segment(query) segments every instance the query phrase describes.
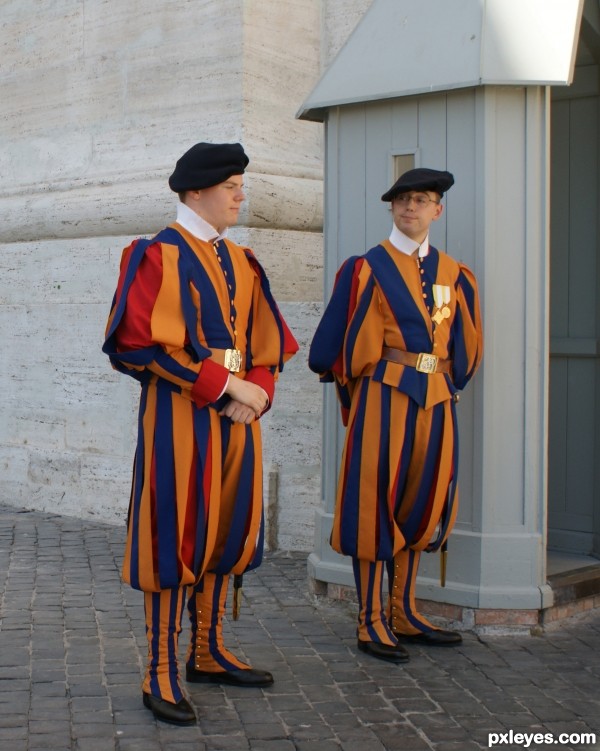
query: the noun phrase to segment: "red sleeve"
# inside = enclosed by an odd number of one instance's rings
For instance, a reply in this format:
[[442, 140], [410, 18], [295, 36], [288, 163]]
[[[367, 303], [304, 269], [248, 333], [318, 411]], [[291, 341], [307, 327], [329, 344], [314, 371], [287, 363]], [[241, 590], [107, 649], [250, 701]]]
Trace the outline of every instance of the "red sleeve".
[[193, 402], [200, 408], [214, 402], [219, 398], [227, 384], [229, 376], [229, 371], [223, 366], [209, 359], [205, 359], [202, 363], [202, 367], [191, 391]]
[[[152, 345], [151, 317], [155, 302], [162, 283], [162, 257], [160, 245], [156, 243], [148, 247], [131, 284], [127, 298], [126, 308], [116, 333], [118, 351], [126, 351], [135, 350]], [[117, 294], [120, 294], [125, 274], [121, 273]], [[123, 258], [123, 266], [127, 259]]]
[[269, 401], [269, 408], [273, 402], [275, 387], [275, 383], [274, 376], [268, 368], [262, 366], [258, 366], [253, 368], [246, 374], [245, 379], [261, 387], [267, 394]]

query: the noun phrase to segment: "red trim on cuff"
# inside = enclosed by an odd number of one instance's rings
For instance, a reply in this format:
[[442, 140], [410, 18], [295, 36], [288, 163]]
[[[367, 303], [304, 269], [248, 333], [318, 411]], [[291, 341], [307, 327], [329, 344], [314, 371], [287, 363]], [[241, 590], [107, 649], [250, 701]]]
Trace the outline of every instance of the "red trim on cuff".
[[199, 407], [203, 407], [217, 400], [225, 388], [229, 377], [229, 371], [223, 366], [209, 359], [205, 359], [202, 363], [202, 367], [191, 391], [193, 402]]
[[261, 387], [267, 394], [269, 402], [267, 409], [272, 405], [275, 389], [275, 380], [273, 375], [270, 370], [263, 366], [257, 366], [250, 369], [244, 379]]

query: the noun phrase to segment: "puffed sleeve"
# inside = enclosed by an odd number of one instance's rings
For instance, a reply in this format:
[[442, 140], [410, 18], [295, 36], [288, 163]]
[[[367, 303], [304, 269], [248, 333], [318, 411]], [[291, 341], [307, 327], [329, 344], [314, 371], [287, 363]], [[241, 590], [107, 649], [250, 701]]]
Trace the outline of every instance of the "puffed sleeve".
[[269, 399], [269, 408], [273, 403], [275, 384], [285, 364], [298, 350], [299, 346], [280, 311], [271, 291], [268, 278], [263, 268], [249, 248], [244, 248], [244, 253], [255, 275], [252, 302], [252, 309], [248, 327], [247, 372], [244, 379], [254, 383], [264, 389]]
[[203, 406], [216, 400], [225, 388], [229, 374], [227, 369], [209, 359], [211, 352], [199, 344], [192, 322], [186, 320], [186, 312], [189, 302], [181, 290], [186, 281], [177, 246], [135, 240], [123, 253], [118, 284], [107, 326], [103, 351], [108, 354], [114, 367], [142, 381], [153, 373], [172, 383], [183, 392], [187, 391], [198, 406]]
[[463, 389], [475, 373], [481, 361], [483, 353], [483, 331], [477, 282], [471, 269], [460, 263], [460, 270], [456, 285], [457, 302], [455, 318], [453, 324], [453, 337], [451, 357], [453, 363], [452, 372], [453, 382], [457, 389]]
[[309, 355], [309, 367], [320, 376], [322, 382], [335, 381], [344, 425], [347, 421], [354, 380], [360, 376], [370, 374], [380, 359], [384, 337], [384, 322], [377, 288], [371, 269], [362, 257], [351, 257], [339, 269], [331, 296], [311, 343]]

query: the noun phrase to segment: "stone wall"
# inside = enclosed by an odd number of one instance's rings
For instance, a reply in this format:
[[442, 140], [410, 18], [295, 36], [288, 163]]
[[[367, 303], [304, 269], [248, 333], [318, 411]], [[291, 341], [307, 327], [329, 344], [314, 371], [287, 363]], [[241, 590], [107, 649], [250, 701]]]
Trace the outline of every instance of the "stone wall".
[[272, 522], [268, 537], [271, 546], [307, 550], [313, 546], [313, 512], [320, 494], [321, 387], [306, 367], [307, 345], [318, 320], [322, 296], [322, 126], [298, 121], [293, 117], [319, 76], [321, 11], [319, 0], [206, 0], [199, 2], [152, 0], [57, 0], [51, 3], [15, 0], [3, 4], [0, 32], [0, 131], [3, 147], [0, 153], [0, 329], [3, 338], [0, 365], [0, 501], [20, 507], [121, 522], [126, 512], [135, 435], [137, 384], [111, 370], [100, 348], [122, 248], [135, 236], [152, 234], [174, 218], [175, 200], [166, 183], [176, 159], [195, 141], [241, 141], [252, 159], [246, 179], [248, 199], [233, 238], [253, 247], [269, 273], [275, 294], [302, 347], [282, 376], [274, 407], [265, 420], [266, 493]]

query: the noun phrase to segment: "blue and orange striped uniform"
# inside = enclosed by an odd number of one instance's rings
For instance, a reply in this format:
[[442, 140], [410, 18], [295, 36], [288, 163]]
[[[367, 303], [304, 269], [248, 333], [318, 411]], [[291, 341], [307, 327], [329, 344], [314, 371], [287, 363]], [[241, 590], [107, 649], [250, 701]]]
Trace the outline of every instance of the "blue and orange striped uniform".
[[[228, 377], [244, 378], [264, 388], [272, 405], [276, 380], [286, 361], [299, 349], [275, 302], [266, 275], [251, 250], [224, 238], [214, 244], [199, 239], [175, 223], [150, 240], [136, 240], [123, 251], [118, 283], [107, 326], [103, 350], [115, 368], [137, 379], [141, 385], [138, 430], [123, 571], [124, 580], [145, 593], [150, 651], [157, 645], [156, 626], [165, 622], [166, 613], [180, 617], [183, 605], [175, 591], [189, 586], [195, 602], [200, 596], [205, 571], [223, 578], [225, 593], [229, 574], [244, 572], [261, 564], [263, 540], [262, 459], [260, 423], [236, 424], [218, 414], [229, 397], [222, 396]], [[244, 354], [243, 370], [231, 375], [223, 363], [223, 351], [235, 347]], [[170, 655], [169, 630], [179, 633], [174, 624], [159, 631], [165, 642], [159, 654]], [[145, 683], [152, 681], [150, 668]]]
[[[346, 434], [338, 484], [331, 542], [333, 549], [366, 564], [365, 572], [356, 576], [359, 591], [376, 592], [380, 586], [365, 588], [364, 583], [369, 580], [369, 563], [396, 561], [396, 579], [405, 581], [398, 606], [398, 632], [415, 633], [430, 627], [415, 616], [413, 627], [405, 623], [404, 603], [414, 603], [414, 577], [397, 565], [408, 566], [408, 551], [438, 550], [450, 534], [457, 514], [458, 435], [454, 395], [470, 381], [482, 358], [482, 327], [476, 279], [467, 267], [432, 247], [422, 260], [400, 252], [387, 240], [362, 255], [349, 258], [338, 271], [332, 295], [311, 344], [309, 365], [324, 381], [335, 381]], [[414, 353], [432, 353], [452, 363], [451, 372], [422, 373], [413, 367], [384, 359], [383, 347]], [[432, 320], [435, 284], [448, 290], [448, 314], [439, 324]], [[366, 613], [378, 609], [363, 603]]]

